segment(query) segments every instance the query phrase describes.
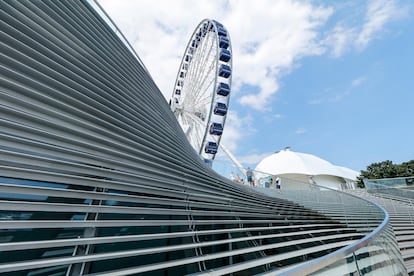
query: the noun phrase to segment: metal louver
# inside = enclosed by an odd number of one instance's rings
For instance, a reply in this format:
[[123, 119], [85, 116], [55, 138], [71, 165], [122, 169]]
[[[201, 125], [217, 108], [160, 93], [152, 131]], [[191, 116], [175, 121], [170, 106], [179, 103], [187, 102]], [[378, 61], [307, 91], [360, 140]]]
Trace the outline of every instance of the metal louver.
[[23, 1], [5, 0], [0, 2], [0, 258], [0, 272], [9, 275], [122, 275], [144, 273], [179, 275], [206, 272], [215, 268], [223, 274], [240, 271], [252, 274], [274, 271], [311, 260], [350, 244], [363, 237], [370, 229], [362, 231], [341, 221], [287, 200], [270, 197], [246, 187], [232, 183], [215, 173], [199, 159], [189, 144], [163, 96], [142, 64], [131, 52], [89, 1]]

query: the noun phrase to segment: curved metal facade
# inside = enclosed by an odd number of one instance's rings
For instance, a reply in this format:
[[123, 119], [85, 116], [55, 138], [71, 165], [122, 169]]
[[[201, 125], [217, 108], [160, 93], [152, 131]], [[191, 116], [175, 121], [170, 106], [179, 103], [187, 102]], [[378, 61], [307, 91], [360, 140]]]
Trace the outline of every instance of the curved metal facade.
[[382, 222], [376, 219], [360, 228], [343, 222], [336, 216], [330, 216], [284, 199], [269, 197], [259, 192], [232, 183], [215, 173], [202, 162], [189, 144], [165, 100], [147, 71], [90, 3], [85, 1], [10, 1], [0, 1], [0, 272], [9, 275], [128, 275], [142, 273], [146, 275], [179, 275], [208, 272], [215, 274], [233, 273], [243, 275], [271, 272], [320, 257], [350, 244], [363, 237]]

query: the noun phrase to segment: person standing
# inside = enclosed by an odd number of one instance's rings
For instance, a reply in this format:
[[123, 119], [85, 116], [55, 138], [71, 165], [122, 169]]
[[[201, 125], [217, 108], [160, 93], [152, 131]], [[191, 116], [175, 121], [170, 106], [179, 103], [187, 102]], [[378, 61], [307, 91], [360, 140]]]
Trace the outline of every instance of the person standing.
[[273, 177], [272, 176], [268, 176], [268, 180], [269, 186], [265, 188], [270, 188], [271, 184], [272, 186], [273, 181]]
[[236, 181], [236, 179], [233, 172], [231, 172], [230, 175], [230, 180], [235, 181]]
[[277, 177], [275, 181], [276, 187], [276, 189], [280, 194], [281, 190], [281, 181], [279, 177]]
[[243, 184], [243, 179], [239, 176], [241, 175], [237, 174], [237, 178], [236, 182], [240, 184]]
[[249, 166], [246, 171], [246, 175], [248, 183], [253, 186], [254, 186], [253, 175], [253, 173], [251, 169], [250, 168]]

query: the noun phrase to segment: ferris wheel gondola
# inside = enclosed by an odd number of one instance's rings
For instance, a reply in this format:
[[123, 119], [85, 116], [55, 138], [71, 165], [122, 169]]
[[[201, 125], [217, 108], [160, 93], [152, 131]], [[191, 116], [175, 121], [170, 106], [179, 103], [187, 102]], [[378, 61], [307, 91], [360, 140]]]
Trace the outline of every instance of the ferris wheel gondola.
[[170, 102], [170, 106], [173, 112], [184, 131], [190, 143], [200, 156], [207, 163], [211, 163], [217, 153], [226, 120], [229, 103], [230, 95], [232, 71], [232, 53], [230, 39], [227, 31], [223, 25], [215, 20], [204, 19], [197, 27], [193, 33], [184, 53], [177, 75], [173, 93]]

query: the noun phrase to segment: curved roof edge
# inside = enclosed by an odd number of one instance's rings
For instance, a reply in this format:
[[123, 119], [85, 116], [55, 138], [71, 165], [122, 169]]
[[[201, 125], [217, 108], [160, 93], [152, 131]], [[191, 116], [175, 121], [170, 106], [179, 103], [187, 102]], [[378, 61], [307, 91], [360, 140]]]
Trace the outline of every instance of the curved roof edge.
[[312, 154], [303, 153], [291, 151], [288, 147], [265, 158], [256, 166], [256, 170], [274, 175], [293, 174], [300, 174], [313, 176], [320, 175], [331, 175], [354, 181], [360, 173], [354, 170], [341, 166], [337, 166]]

